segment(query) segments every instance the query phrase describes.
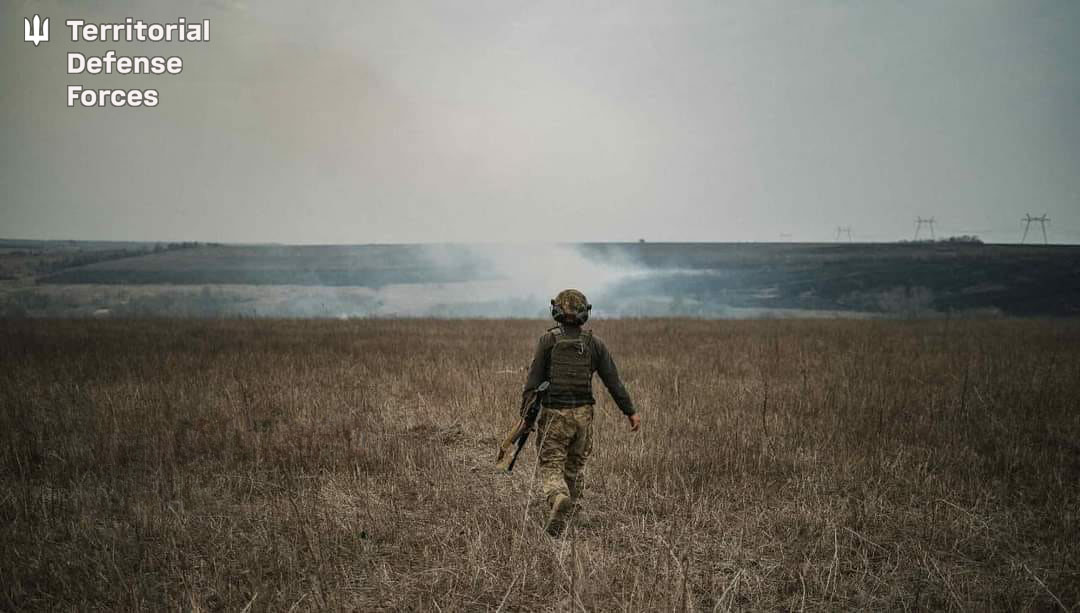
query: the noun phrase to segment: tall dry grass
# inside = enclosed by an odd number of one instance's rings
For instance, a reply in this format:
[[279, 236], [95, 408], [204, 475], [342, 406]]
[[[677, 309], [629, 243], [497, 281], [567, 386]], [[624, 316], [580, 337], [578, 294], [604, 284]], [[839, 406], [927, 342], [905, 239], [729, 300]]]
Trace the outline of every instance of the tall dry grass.
[[535, 454], [530, 446], [512, 477], [492, 472], [496, 439], [511, 423], [528, 359], [545, 323], [520, 321], [2, 321], [0, 330], [0, 610], [168, 609], [203, 610], [420, 609], [429, 610], [1068, 609], [1080, 601], [1080, 321], [758, 321], [724, 322], [649, 320], [596, 322], [643, 414], [643, 432], [632, 436], [599, 385], [595, 453], [588, 466], [589, 521], [555, 542], [541, 533], [539, 505], [530, 501]]

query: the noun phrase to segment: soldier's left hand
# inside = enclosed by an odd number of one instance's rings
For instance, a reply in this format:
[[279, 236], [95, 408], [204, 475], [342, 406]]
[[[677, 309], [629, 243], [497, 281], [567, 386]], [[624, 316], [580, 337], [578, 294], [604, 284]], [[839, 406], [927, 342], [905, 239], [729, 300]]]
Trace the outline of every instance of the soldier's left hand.
[[628, 420], [630, 424], [630, 432], [637, 432], [640, 428], [640, 416], [636, 414], [627, 416]]

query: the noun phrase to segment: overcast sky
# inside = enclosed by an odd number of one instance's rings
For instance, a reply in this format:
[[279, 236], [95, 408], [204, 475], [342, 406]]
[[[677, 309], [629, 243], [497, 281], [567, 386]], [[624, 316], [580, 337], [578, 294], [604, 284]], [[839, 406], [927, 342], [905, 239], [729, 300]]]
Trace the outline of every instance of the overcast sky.
[[[3, 118], [0, 151], [0, 237], [315, 243], [544, 240], [831, 241], [837, 225], [851, 226], [856, 241], [911, 238], [916, 216], [935, 216], [938, 235], [975, 233], [994, 243], [1019, 240], [1023, 214], [1050, 214], [1050, 241], [1080, 243], [1080, 1], [839, 2], [466, 2], [261, 1], [5, 0], [0, 7], [0, 90]], [[71, 43], [64, 20], [119, 21], [126, 16], [159, 21], [212, 19], [210, 44]], [[101, 54], [112, 48], [120, 54], [180, 55], [186, 64], [180, 76], [110, 77], [65, 74], [67, 51]], [[67, 108], [66, 85], [159, 89], [160, 105], [151, 109]], [[22, 40], [23, 16], [51, 17], [51, 40], [36, 47]]]

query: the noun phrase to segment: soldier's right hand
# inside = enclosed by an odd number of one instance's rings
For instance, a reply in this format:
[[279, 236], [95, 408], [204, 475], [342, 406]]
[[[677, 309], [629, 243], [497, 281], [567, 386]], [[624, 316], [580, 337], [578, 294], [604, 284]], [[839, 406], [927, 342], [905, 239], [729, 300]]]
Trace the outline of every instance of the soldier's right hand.
[[640, 428], [640, 416], [636, 414], [626, 416], [630, 424], [630, 432], [637, 432]]

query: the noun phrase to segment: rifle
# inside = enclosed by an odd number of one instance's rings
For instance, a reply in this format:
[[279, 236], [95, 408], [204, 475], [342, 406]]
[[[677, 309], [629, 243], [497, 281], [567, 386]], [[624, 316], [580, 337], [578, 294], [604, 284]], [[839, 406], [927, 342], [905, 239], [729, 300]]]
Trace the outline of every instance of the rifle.
[[[514, 426], [501, 443], [496, 463], [496, 467], [507, 472], [511, 472], [518, 455], [526, 443], [530, 433], [534, 430], [536, 421], [542, 406], [542, 398], [549, 386], [549, 381], [544, 381], [535, 389], [524, 396], [520, 410], [520, 417]], [[516, 448], [511, 454], [511, 449], [516, 443]]]

